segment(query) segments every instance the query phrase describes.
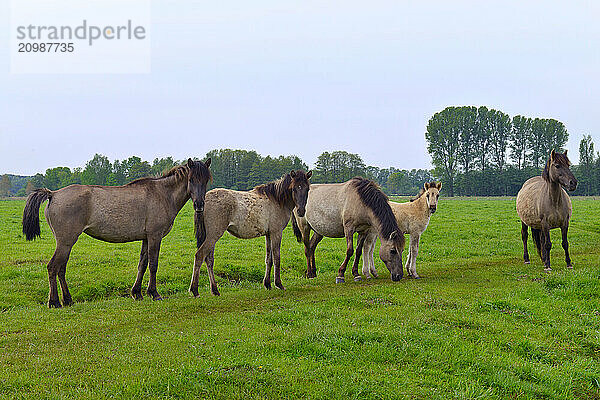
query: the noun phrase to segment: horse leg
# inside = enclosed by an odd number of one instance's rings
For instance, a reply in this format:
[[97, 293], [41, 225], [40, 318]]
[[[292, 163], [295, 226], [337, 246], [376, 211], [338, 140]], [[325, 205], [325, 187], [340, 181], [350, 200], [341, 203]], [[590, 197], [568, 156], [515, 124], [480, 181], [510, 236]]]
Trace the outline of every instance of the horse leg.
[[273, 265], [273, 254], [272, 252], [270, 235], [268, 232], [265, 236], [266, 240], [266, 247], [265, 270], [265, 275], [263, 280], [263, 284], [266, 289], [271, 290], [271, 272]]
[[316, 232], [315, 231], [310, 242], [310, 246], [311, 272], [310, 271], [311, 277], [316, 277], [317, 275], [316, 263], [315, 256], [316, 248], [317, 246], [323, 238], [324, 237]]
[[363, 263], [362, 272], [365, 277], [365, 278], [369, 279], [371, 278], [371, 274], [370, 261], [369, 259], [370, 249], [372, 245], [371, 236], [367, 235], [365, 239], [365, 242], [363, 246]]
[[273, 260], [274, 268], [274, 274], [275, 286], [282, 290], [285, 290], [285, 288], [282, 284], [280, 276], [280, 250], [282, 238], [282, 234], [276, 234], [271, 239], [271, 251]]
[[542, 249], [541, 237], [541, 233], [539, 229], [537, 229], [531, 228], [532, 234], [536, 248], [537, 251], [540, 258], [541, 258], [542, 262], [544, 261], [542, 256], [541, 247]]
[[220, 296], [214, 275], [213, 267], [214, 265], [214, 248], [213, 246], [206, 257], [207, 271], [208, 271], [209, 279], [211, 286], [211, 293], [216, 296]]
[[550, 260], [550, 253], [552, 245], [551, 242], [550, 236], [550, 232], [549, 228], [543, 228], [541, 233], [543, 246], [542, 250], [544, 257], [544, 264], [545, 266], [544, 270], [545, 272], [549, 272], [551, 271]]
[[303, 234], [302, 239], [304, 246], [305, 256], [307, 264], [306, 277], [309, 278], [315, 278], [317, 274], [313, 274], [312, 270], [311, 257], [311, 247], [310, 232], [309, 230], [308, 234]]
[[416, 233], [410, 235], [409, 254], [410, 264], [407, 262], [408, 267], [407, 272], [411, 277], [415, 279], [419, 279], [421, 277], [417, 274], [416, 267], [416, 260], [418, 255], [420, 236]]
[[346, 256], [338, 271], [338, 275], [336, 278], [336, 283], [341, 283], [345, 282], [344, 277], [345, 271], [348, 263], [353, 254], [353, 232], [347, 231], [345, 236], [347, 241], [347, 249]]
[[363, 249], [363, 246], [366, 238], [366, 234], [362, 233], [359, 233], [357, 244], [356, 253], [355, 258], [353, 263], [352, 272], [354, 277], [354, 281], [357, 282], [361, 280], [363, 280], [362, 279], [358, 271], [358, 266]]
[[156, 287], [156, 275], [158, 267], [158, 262], [161, 240], [163, 239], [160, 237], [158, 238], [148, 238], [148, 252], [149, 264], [150, 276], [147, 291], [148, 295], [152, 296], [153, 300], [162, 300], [162, 297], [158, 293]]
[[58, 278], [61, 288], [63, 296], [63, 303], [65, 306], [69, 306], [73, 304], [73, 301], [70, 293], [68, 287], [66, 280], [66, 267], [67, 263], [72, 247], [70, 247], [62, 264], [58, 272]]
[[136, 300], [142, 300], [143, 298], [141, 291], [143, 277], [147, 268], [148, 264], [148, 243], [147, 239], [143, 239], [140, 255], [140, 258], [138, 266], [138, 270], [136, 280], [131, 290], [131, 296]]
[[521, 231], [524, 250], [523, 257], [525, 265], [526, 264], [530, 264], [530, 263], [527, 244], [528, 236], [528, 226], [524, 223], [522, 221], [522, 227]]
[[48, 308], [60, 308], [61, 306], [58, 295], [57, 276], [59, 278], [63, 295], [63, 302], [65, 306], [72, 305], [72, 299], [67, 286], [65, 278], [66, 272], [66, 265], [73, 245], [66, 245], [57, 241], [57, 247], [47, 267], [49, 279], [49, 288]]
[[562, 246], [564, 250], [565, 254], [565, 259], [567, 266], [567, 268], [573, 268], [571, 260], [569, 253], [569, 246], [567, 238], [568, 226], [569, 225], [565, 225], [567, 226], [561, 227], [562, 241]]
[[376, 268], [375, 269], [374, 253], [377, 237], [374, 233], [372, 236], [371, 234], [371, 245], [368, 251], [369, 251], [368, 260], [370, 265], [370, 269], [371, 273], [374, 278], [378, 278], [378, 274]]

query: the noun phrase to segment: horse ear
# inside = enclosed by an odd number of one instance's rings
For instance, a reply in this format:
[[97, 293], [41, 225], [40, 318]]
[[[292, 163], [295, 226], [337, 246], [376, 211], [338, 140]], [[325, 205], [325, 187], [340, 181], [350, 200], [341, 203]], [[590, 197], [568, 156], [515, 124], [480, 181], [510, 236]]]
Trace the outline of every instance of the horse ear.
[[567, 156], [568, 149], [567, 151], [565, 148], [564, 155], [565, 156]]
[[424, 189], [426, 192], [429, 188], [429, 184], [430, 183], [426, 182], [424, 184]]
[[312, 171], [309, 171], [306, 175], [307, 179], [310, 179], [312, 175]]
[[295, 179], [296, 173], [293, 169], [290, 173], [290, 175], [293, 179], [294, 177]]
[[188, 158], [187, 165], [189, 168], [193, 168], [194, 167], [194, 163], [192, 159], [190, 158]]
[[436, 186], [439, 192], [440, 190], [441, 192], [442, 187], [442, 183], [441, 181], [437, 183]]
[[204, 163], [207, 168], [210, 166], [211, 162], [211, 158], [208, 158]]
[[397, 231], [393, 231], [390, 235], [389, 239], [392, 241], [396, 241], [394, 240], [398, 239], [398, 233]]
[[554, 148], [551, 152], [550, 156], [550, 160], [553, 161], [554, 158], [556, 153], [555, 154]]

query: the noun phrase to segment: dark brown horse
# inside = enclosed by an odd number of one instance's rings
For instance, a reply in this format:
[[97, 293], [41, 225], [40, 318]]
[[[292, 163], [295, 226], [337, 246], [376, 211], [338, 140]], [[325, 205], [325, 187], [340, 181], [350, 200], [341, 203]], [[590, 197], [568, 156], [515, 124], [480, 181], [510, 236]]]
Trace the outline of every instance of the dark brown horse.
[[171, 231], [175, 217], [188, 200], [192, 199], [197, 222], [201, 222], [207, 185], [211, 178], [209, 168], [211, 161], [210, 157], [206, 162], [188, 160], [187, 164], [175, 167], [158, 178], [142, 178], [123, 186], [72, 185], [56, 191], [45, 189], [38, 189], [29, 195], [23, 214], [23, 232], [28, 241], [40, 236], [39, 209], [42, 202], [49, 198], [49, 203], [45, 210], [46, 219], [56, 239], [56, 250], [47, 267], [50, 285], [48, 307], [62, 307], [58, 297], [57, 276], [63, 293], [63, 305], [69, 305], [73, 302], [65, 278], [67, 262], [72, 248], [82, 232], [97, 239], [109, 242], [118, 243], [142, 240], [142, 246], [138, 268], [137, 278], [131, 292], [135, 299], [142, 299], [141, 289], [142, 279], [149, 263], [150, 277], [147, 292], [155, 300], [161, 299], [156, 289], [156, 276], [161, 239]]
[[526, 181], [517, 196], [516, 203], [517, 212], [522, 222], [522, 239], [524, 247], [524, 262], [529, 264], [529, 256], [527, 247], [528, 227], [532, 228], [532, 234], [538, 252], [545, 266], [545, 271], [550, 273], [550, 252], [551, 248], [550, 229], [560, 228], [562, 235], [562, 246], [565, 252], [565, 259], [568, 268], [573, 268], [568, 249], [567, 233], [572, 210], [570, 198], [564, 188], [572, 191], [576, 189], [577, 181], [570, 169], [571, 164], [566, 153], [556, 153], [553, 149], [541, 175], [534, 177]]
[[300, 215], [304, 215], [306, 203], [310, 187], [309, 179], [313, 173], [297, 170], [285, 175], [278, 180], [256, 187], [250, 191], [238, 191], [226, 189], [213, 189], [206, 194], [205, 225], [201, 225], [201, 231], [198, 236], [198, 249], [195, 256], [194, 268], [189, 291], [198, 298], [198, 282], [201, 265], [206, 262], [212, 295], [219, 295], [213, 270], [215, 245], [226, 231], [238, 238], [248, 239], [262, 236], [266, 236], [266, 266], [263, 284], [267, 289], [271, 289], [271, 269], [274, 265], [274, 281], [276, 287], [284, 289], [280, 277], [280, 249], [283, 231], [289, 221], [292, 210], [296, 207]]

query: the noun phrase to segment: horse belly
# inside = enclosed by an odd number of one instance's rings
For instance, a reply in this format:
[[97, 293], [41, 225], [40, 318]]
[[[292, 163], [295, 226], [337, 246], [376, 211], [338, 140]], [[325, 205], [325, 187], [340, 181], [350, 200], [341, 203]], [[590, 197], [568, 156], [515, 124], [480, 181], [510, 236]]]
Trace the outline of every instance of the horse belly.
[[248, 239], [254, 238], [266, 235], [268, 228], [268, 217], [263, 211], [262, 204], [252, 204], [245, 207], [240, 207], [235, 214], [227, 228], [227, 231], [237, 238]]

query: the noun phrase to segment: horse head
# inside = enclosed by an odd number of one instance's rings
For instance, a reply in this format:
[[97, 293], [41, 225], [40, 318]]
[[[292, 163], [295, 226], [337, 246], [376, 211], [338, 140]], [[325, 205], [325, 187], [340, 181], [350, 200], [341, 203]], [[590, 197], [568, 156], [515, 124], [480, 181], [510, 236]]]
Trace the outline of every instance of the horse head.
[[437, 209], [437, 204], [439, 196], [439, 192], [441, 191], [442, 186], [442, 182], [429, 182], [431, 183], [426, 182], [424, 185], [424, 193], [426, 197], [427, 205], [431, 214], [435, 213]]
[[208, 158], [205, 162], [199, 161], [194, 161], [190, 158], [187, 163], [189, 170], [188, 174], [187, 187], [188, 192], [192, 200], [194, 209], [197, 212], [203, 212], [206, 192], [208, 183], [211, 179], [211, 174], [209, 168], [211, 162], [211, 158]]
[[402, 256], [402, 252], [404, 249], [405, 242], [404, 235], [397, 231], [393, 231], [388, 238], [381, 237], [381, 244], [379, 252], [380, 259], [382, 260], [390, 272], [392, 281], [398, 281], [402, 279], [403, 275]]
[[310, 189], [310, 184], [309, 180], [312, 175], [312, 170], [307, 173], [301, 170], [293, 171], [293, 169], [290, 173], [291, 181], [289, 185], [289, 189], [291, 190], [292, 196], [293, 201], [297, 210], [298, 216], [303, 217], [305, 214], [305, 209], [307, 202], [308, 197], [308, 193]]
[[577, 185], [577, 180], [570, 169], [571, 164], [567, 156], [567, 150], [563, 153], [558, 153], [552, 150], [548, 161], [544, 169], [542, 176], [548, 181], [559, 184], [567, 190], [572, 191], [576, 189]]

